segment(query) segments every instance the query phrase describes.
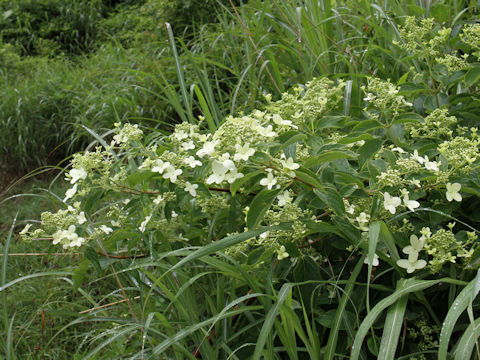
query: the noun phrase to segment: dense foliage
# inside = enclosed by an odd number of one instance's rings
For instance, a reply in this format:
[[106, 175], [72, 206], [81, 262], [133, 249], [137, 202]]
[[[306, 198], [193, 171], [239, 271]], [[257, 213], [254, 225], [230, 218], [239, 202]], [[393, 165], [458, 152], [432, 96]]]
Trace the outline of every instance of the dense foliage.
[[[479, 232], [480, 158], [478, 91], [480, 75], [480, 26], [474, 22], [475, 6], [459, 2], [393, 2], [389, 5], [370, 2], [305, 1], [297, 6], [290, 1], [251, 1], [245, 6], [226, 11], [187, 43], [173, 37], [172, 27], [167, 24], [163, 48], [167, 72], [137, 71], [131, 83], [137, 93], [124, 109], [116, 105], [105, 111], [104, 127], [79, 126], [93, 141], [85, 151], [77, 152], [60, 172], [68, 188], [51, 196], [54, 206], [19, 230], [20, 239], [36, 249], [42, 243], [46, 251], [73, 255], [72, 267], [7, 280], [8, 254], [14, 226], [5, 243], [0, 291], [3, 295], [4, 348], [7, 354], [35, 352], [20, 335], [28, 331], [14, 328], [15, 320], [5, 293], [37, 276], [68, 279], [78, 296], [59, 331], [41, 342], [44, 355], [74, 354], [79, 358], [331, 359], [342, 358], [468, 359], [478, 357]], [[172, 131], [158, 130], [133, 115], [135, 105], [157, 117], [148, 103], [159, 99], [172, 108], [159, 115], [176, 119]], [[125, 46], [140, 46], [139, 38], [128, 35], [118, 40]], [[65, 335], [74, 333], [78, 342], [74, 349]], [[151, 69], [157, 63], [146, 57], [141, 61]], [[57, 354], [54, 345], [60, 338], [64, 346]], [[141, 48], [151, 49], [159, 38]]]

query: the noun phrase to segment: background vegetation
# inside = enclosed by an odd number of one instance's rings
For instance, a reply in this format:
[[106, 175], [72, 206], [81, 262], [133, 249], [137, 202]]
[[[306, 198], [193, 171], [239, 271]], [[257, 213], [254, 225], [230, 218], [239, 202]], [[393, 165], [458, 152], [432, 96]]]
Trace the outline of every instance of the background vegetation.
[[[318, 76], [346, 80], [345, 98], [336, 115], [359, 117], [363, 114], [366, 78], [390, 79], [413, 102], [415, 111], [423, 117], [442, 106], [469, 128], [478, 124], [477, 68], [474, 60], [470, 60], [471, 69], [453, 77], [399, 46], [401, 28], [407, 16], [435, 19], [435, 26], [452, 28], [450, 40], [442, 50], [443, 56], [471, 53], [472, 49], [458, 41], [461, 28], [478, 20], [479, 3], [459, 0], [331, 1], [302, 0], [241, 1], [95, 1], [21, 0], [0, 2], [0, 72], [3, 84], [0, 108], [0, 168], [6, 180], [43, 166], [54, 168], [66, 165], [65, 159], [101, 137], [110, 139], [114, 122], [140, 123], [143, 130], [162, 138], [180, 121], [197, 124], [199, 114], [206, 118], [201, 127], [213, 133], [229, 114], [247, 114], [254, 109], [263, 108], [269, 93], [274, 101], [297, 84], [304, 84]], [[105, 257], [102, 248], [90, 247], [73, 255], [54, 255], [62, 251], [42, 241], [24, 243], [16, 235], [26, 223], [38, 221], [40, 211], [62, 209], [63, 172], [56, 170], [39, 183], [4, 189], [0, 203], [2, 253], [51, 253], [43, 256], [2, 256], [2, 333], [0, 348], [7, 358], [119, 358], [162, 344], [167, 358], [247, 358], [259, 355], [255, 348], [261, 339], [265, 343], [264, 358], [307, 358], [311, 355], [349, 357], [352, 344], [366, 315], [367, 279], [371, 279], [370, 309], [395, 292], [394, 267], [385, 263], [372, 272], [360, 256], [351, 261], [345, 251], [334, 246], [318, 247], [328, 261], [319, 264], [309, 256], [299, 257], [297, 263], [271, 261], [270, 267], [256, 269], [259, 253], [253, 253], [242, 264], [223, 255], [200, 258], [178, 269], [175, 275], [163, 277], [163, 271], [176, 264], [186, 253], [170, 253], [177, 249], [157, 247], [141, 253], [156, 265], [133, 258], [120, 247], [115, 249], [116, 258]], [[442, 321], [466, 288], [476, 295], [476, 276], [475, 258], [466, 269], [446, 265], [442, 275], [454, 279], [423, 288], [419, 284], [406, 311], [401, 333], [387, 338], [399, 342], [398, 351], [384, 358], [437, 358]], [[367, 326], [360, 358], [377, 358], [384, 326], [402, 309], [399, 301], [396, 309], [377, 313], [380, 320]], [[446, 343], [458, 347], [465, 331], [478, 335], [478, 321], [473, 321], [479, 305], [472, 296], [468, 314], [463, 312]], [[478, 222], [473, 196], [461, 218], [471, 224]], [[423, 280], [436, 281], [441, 277], [425, 274]], [[458, 91], [459, 83], [467, 80], [466, 91]], [[231, 313], [225, 316], [227, 292]], [[257, 300], [252, 293], [262, 294], [265, 300]], [[451, 214], [451, 206], [437, 209]], [[412, 78], [414, 73], [423, 74], [425, 79]], [[345, 335], [332, 340], [331, 333]], [[428, 214], [428, 221], [441, 221]], [[125, 292], [133, 301], [125, 302]]]

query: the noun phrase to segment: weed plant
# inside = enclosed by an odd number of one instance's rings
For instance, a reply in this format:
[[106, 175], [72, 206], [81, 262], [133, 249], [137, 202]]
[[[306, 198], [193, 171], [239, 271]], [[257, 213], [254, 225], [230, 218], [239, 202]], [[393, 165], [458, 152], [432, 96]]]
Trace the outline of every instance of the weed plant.
[[[467, 359], [478, 354], [478, 215], [478, 82], [479, 29], [475, 22], [476, 6], [460, 1], [351, 2], [309, 1], [299, 3], [272, 0], [226, 10], [218, 25], [205, 26], [191, 42], [176, 41], [168, 24], [165, 52], [171, 53], [173, 63], [169, 75], [141, 72], [150, 82], [141, 89], [170, 105], [182, 121], [170, 135], [119, 118], [114, 128], [103, 133], [84, 127], [96, 142], [85, 152], [74, 155], [70, 166], [63, 171], [70, 188], [56, 201], [57, 209], [42, 213], [40, 221], [20, 231], [23, 240], [50, 239], [49, 251], [79, 252], [74, 271], [60, 275], [51, 270], [48, 275], [68, 277], [83, 300], [72, 301], [72, 308], [92, 306], [88, 314], [69, 313], [71, 321], [43, 346], [48, 348], [71, 331], [78, 331], [78, 346], [62, 349], [79, 358], [159, 358], [255, 359], [412, 358]], [[11, 357], [26, 346], [13, 330], [17, 320], [4, 305], [4, 348]], [[29, 284], [30, 278], [7, 281], [4, 269], [0, 293]], [[113, 315], [96, 306], [104, 301], [123, 300], [108, 307]], [[85, 328], [91, 321], [99, 325], [91, 331]], [[6, 253], [13, 235], [7, 235]], [[4, 255], [3, 268], [11, 261]]]

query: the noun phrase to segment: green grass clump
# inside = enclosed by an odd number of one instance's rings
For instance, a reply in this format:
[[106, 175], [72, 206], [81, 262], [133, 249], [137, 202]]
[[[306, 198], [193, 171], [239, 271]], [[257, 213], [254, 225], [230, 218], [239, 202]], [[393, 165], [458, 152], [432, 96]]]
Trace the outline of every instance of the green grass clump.
[[13, 2], [2, 0], [0, 4], [0, 9], [3, 15], [0, 24], [0, 30], [3, 42], [11, 44], [18, 48], [23, 56], [39, 56], [56, 57], [64, 55], [70, 57], [95, 50], [102, 35], [102, 29], [99, 25], [102, 19], [106, 18], [119, 5], [136, 3], [140, 5], [143, 1], [133, 1], [129, 0], [123, 1], [97, 0], [90, 1], [78, 0], [61, 1], [57, 0], [21, 0]]
[[[95, 274], [74, 285], [76, 290], [72, 291], [73, 282], [72, 274], [81, 256], [69, 253], [63, 254], [52, 249], [48, 241], [42, 240], [26, 243], [19, 238], [18, 233], [28, 222], [34, 221], [38, 214], [39, 209], [55, 211], [58, 207], [58, 196], [64, 192], [64, 186], [57, 181], [53, 181], [50, 173], [39, 180], [28, 179], [4, 190], [0, 198], [0, 259], [1, 273], [0, 288], [18, 279], [23, 280], [1, 292], [0, 302], [2, 310], [0, 314], [0, 353], [11, 358], [35, 358], [49, 357], [57, 359], [69, 359], [82, 342], [103, 332], [106, 324], [88, 318], [89, 309], [122, 300], [116, 290], [117, 283], [111, 276], [102, 281], [96, 281], [110, 272], [101, 266]], [[125, 304], [121, 301], [119, 305], [108, 307], [100, 312], [111, 317], [109, 324], [115, 328], [115, 322], [123, 322]], [[105, 290], [109, 295], [92, 300]]]
[[101, 133], [108, 129], [117, 121], [143, 122], [152, 126], [159, 126], [157, 120], [165, 117], [166, 107], [153, 95], [143, 89], [155, 90], [155, 85], [140, 72], [147, 69], [153, 76], [157, 72], [164, 72], [163, 61], [140, 52], [107, 45], [98, 50], [96, 54], [73, 62], [40, 58], [28, 58], [16, 64], [17, 68], [13, 73], [7, 71], [2, 74], [2, 103], [0, 107], [2, 118], [0, 125], [0, 156], [3, 168], [22, 170], [48, 164], [55, 164], [86, 145], [89, 140], [86, 132], [81, 124]]
[[[0, 347], [9, 356], [97, 359], [123, 358], [144, 359], [370, 359], [466, 359], [479, 357], [479, 249], [480, 139], [478, 135], [479, 27], [475, 22], [479, 8], [468, 1], [329, 1], [251, 0], [243, 5], [227, 3], [213, 24], [192, 23], [191, 14], [179, 11], [197, 9], [203, 17], [205, 1], [125, 3], [101, 21], [107, 41], [87, 56], [70, 60], [23, 58], [16, 48], [3, 46], [0, 56], [8, 62], [4, 76], [6, 105], [0, 109], [21, 121], [4, 123], [0, 153], [26, 167], [58, 160], [87, 145], [87, 150], [74, 154], [68, 166], [57, 173], [68, 181], [47, 187], [41, 198], [29, 195], [0, 200], [3, 254], [0, 290], [2, 305]], [[172, 4], [176, 22], [155, 27], [162, 4]], [[44, 129], [46, 146], [33, 133], [35, 125]], [[61, 134], [47, 132], [53, 118]], [[13, 253], [49, 252], [40, 256], [17, 256]], [[38, 142], [13, 142], [9, 134]], [[6, 152], [17, 147], [21, 156]], [[13, 227], [16, 207], [21, 210]], [[15, 303], [23, 305], [15, 314]]]

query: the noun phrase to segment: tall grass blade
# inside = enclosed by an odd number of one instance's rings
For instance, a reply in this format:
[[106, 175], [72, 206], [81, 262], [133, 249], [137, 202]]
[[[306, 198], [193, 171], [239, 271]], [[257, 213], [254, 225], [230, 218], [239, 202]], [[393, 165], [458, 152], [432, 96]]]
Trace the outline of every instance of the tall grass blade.
[[196, 85], [194, 85], [194, 90], [201, 107], [203, 113], [207, 122], [210, 132], [214, 133], [217, 127], [213, 118], [211, 112], [203, 94], [199, 87]]
[[345, 86], [344, 106], [344, 111], [343, 111], [345, 116], [348, 116], [350, 112], [351, 101], [352, 97], [352, 89], [353, 81], [351, 80], [347, 80]]
[[375, 255], [377, 245], [380, 232], [380, 222], [376, 221], [370, 224], [368, 235], [369, 233], [368, 244], [368, 253], [367, 257], [368, 261], [367, 287], [367, 295], [366, 299], [367, 311], [368, 313], [370, 310], [369, 295], [369, 289], [372, 270], [374, 257]]
[[442, 278], [444, 279], [430, 280], [400, 279], [395, 292], [377, 303], [377, 304], [364, 319], [359, 328], [355, 337], [354, 343], [352, 346], [351, 359], [355, 360], [359, 358], [361, 347], [364, 341], [366, 335], [377, 319], [385, 309], [396, 302], [403, 296], [413, 292], [422, 291], [430, 287], [442, 282], [446, 283], [463, 284], [464, 282], [448, 278]]
[[181, 91], [182, 97], [184, 101], [184, 106], [186, 107], [188, 116], [190, 121], [193, 121], [192, 106], [190, 99], [188, 95], [186, 84], [183, 75], [183, 73], [180, 62], [175, 43], [175, 41], [171, 27], [171, 26], [168, 22], [164, 24], [167, 31], [168, 37], [171, 47], [173, 54], [178, 78]]
[[395, 354], [397, 347], [403, 322], [405, 312], [408, 300], [408, 295], [405, 295], [398, 300], [394, 305], [389, 308], [386, 319], [384, 325], [384, 330], [382, 336], [378, 357], [379, 359], [392, 360], [395, 358]]
[[111, 331], [106, 331], [98, 336], [104, 336], [108, 339], [102, 342], [86, 355], [82, 359], [88, 360], [94, 358], [94, 354], [95, 355], [108, 345], [116, 340], [121, 338], [124, 336], [128, 336], [128, 334], [135, 332], [141, 329], [143, 325], [137, 324], [126, 325], [124, 329], [118, 331], [112, 334]]
[[[18, 211], [14, 218], [4, 245], [4, 252], [2, 262], [2, 269], [1, 278], [0, 289], [5, 286], [6, 282], [7, 269], [8, 257], [10, 245], [18, 214]], [[10, 344], [11, 328], [13, 324], [14, 317], [9, 325], [8, 314], [8, 307], [7, 303], [6, 292], [3, 292], [2, 296], [3, 304], [3, 312], [4, 330], [8, 333], [7, 346], [7, 360], [11, 359], [11, 351]]]
[[62, 271], [56, 271], [52, 272], [44, 272], [27, 275], [16, 279], [9, 282], [1, 286], [0, 287], [0, 292], [1, 292], [14, 285], [23, 281], [35, 278], [49, 276], [64, 276], [73, 275], [73, 273], [72, 272]]
[[474, 346], [477, 344], [477, 341], [480, 336], [480, 318], [479, 318], [472, 322], [464, 332], [462, 336], [456, 345], [456, 350], [454, 353], [454, 360], [460, 360], [471, 359]]
[[[82, 124], [79, 125], [84, 129], [91, 135], [105, 148], [109, 148], [109, 146], [103, 138], [102, 136], [97, 133], [93, 130], [89, 128]], [[115, 160], [119, 161], [119, 159], [116, 153], [112, 150], [110, 150], [110, 152], [115, 159]]]
[[476, 284], [477, 278], [476, 278], [469, 283], [459, 294], [451, 306], [444, 320], [439, 339], [438, 360], [446, 360], [448, 353], [448, 347], [450, 340], [452, 334], [456, 323], [461, 314], [465, 311], [474, 297], [472, 298]]
[[363, 255], [359, 260], [354, 269], [348, 281], [339, 304], [336, 311], [334, 320], [330, 331], [328, 340], [324, 355], [324, 360], [333, 360], [335, 357], [335, 353], [338, 339], [338, 335], [343, 317], [345, 316], [345, 311], [348, 301], [351, 301], [351, 295], [355, 285], [356, 280], [364, 264], [364, 259]]
[[[218, 314], [206, 320], [197, 323], [191, 326], [185, 328], [180, 331], [173, 337], [165, 340], [153, 349], [151, 356], [154, 356], [163, 353], [167, 349], [184, 338], [200, 329], [210, 326], [210, 330], [217, 321], [249, 311], [254, 311], [262, 309], [262, 306], [258, 305], [247, 306], [243, 306], [235, 310], [227, 311], [232, 308], [250, 298], [254, 298], [265, 295], [259, 294], [254, 293], [254, 294], [245, 295], [227, 304], [223, 310]], [[138, 355], [133, 358], [139, 358]]]
[[187, 263], [199, 258], [210, 255], [241, 242], [257, 236], [267, 231], [271, 231], [290, 228], [290, 225], [278, 225], [280, 226], [264, 227], [260, 228], [256, 230], [249, 231], [235, 235], [226, 237], [220, 240], [213, 243], [207, 245], [197, 250], [181, 260], [167, 271], [171, 272], [179, 268]]
[[[15, 316], [15, 314], [13, 315], [8, 328], [7, 338], [6, 357], [7, 360], [15, 359], [15, 356], [13, 352], [13, 327]], [[13, 357], [12, 355], [13, 353]]]
[[235, 88], [232, 99], [231, 103], [230, 114], [234, 115], [235, 113], [235, 107], [236, 103], [239, 93], [239, 91], [244, 80], [247, 74], [248, 73], [252, 66], [252, 64], [249, 64], [242, 72], [241, 76]]
[[268, 337], [271, 335], [271, 331], [277, 316], [279, 312], [281, 307], [284, 303], [291, 291], [293, 285], [288, 283], [282, 286], [279, 292], [275, 303], [268, 313], [266, 317], [258, 338], [252, 360], [260, 360], [261, 357], [264, 350], [264, 347]]

